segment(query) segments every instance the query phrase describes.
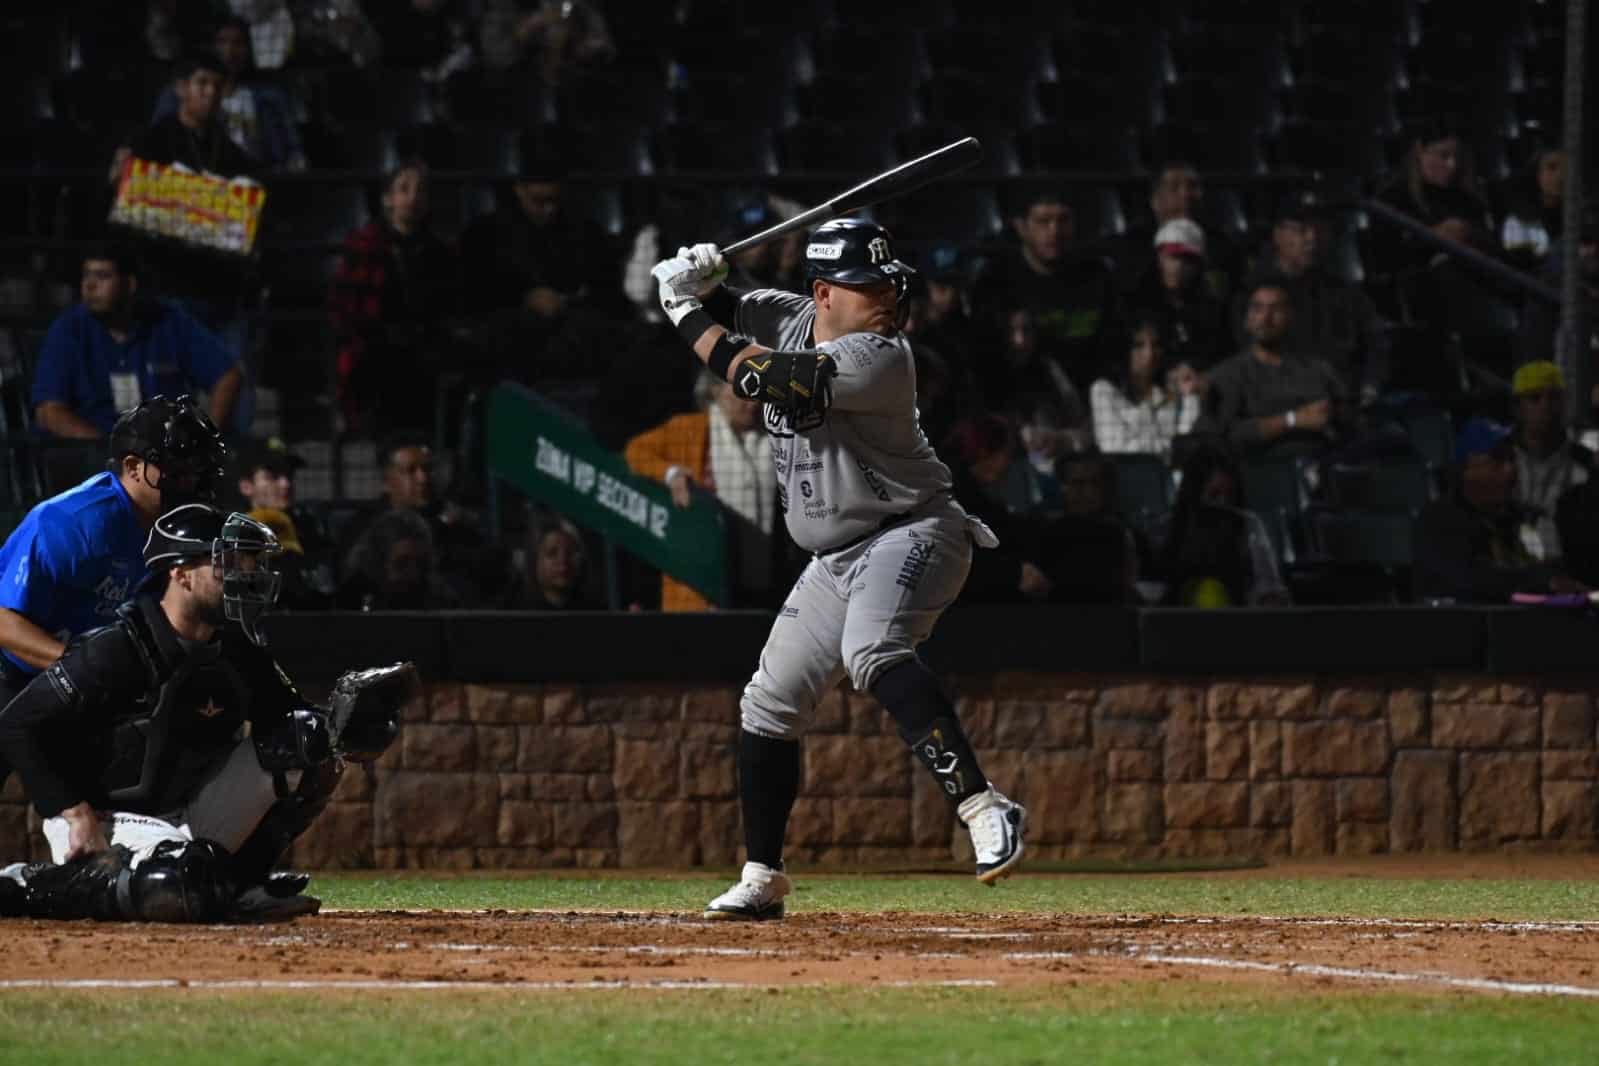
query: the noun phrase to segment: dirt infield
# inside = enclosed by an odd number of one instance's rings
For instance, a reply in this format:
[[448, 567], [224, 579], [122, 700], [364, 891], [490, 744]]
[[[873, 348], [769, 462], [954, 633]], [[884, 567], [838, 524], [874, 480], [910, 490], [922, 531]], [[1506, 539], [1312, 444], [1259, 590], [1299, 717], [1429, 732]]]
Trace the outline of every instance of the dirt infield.
[[1181, 976], [1206, 980], [1296, 983], [1307, 992], [1396, 983], [1422, 990], [1599, 998], [1599, 922], [1514, 923], [1337, 919], [1007, 916], [808, 913], [761, 925], [705, 922], [696, 916], [657, 913], [425, 912], [333, 912], [283, 925], [250, 927], [174, 927], [8, 922], [5, 987], [195, 987], [590, 988], [713, 988], [800, 985], [1051, 985], [1095, 981], [1165, 981]]

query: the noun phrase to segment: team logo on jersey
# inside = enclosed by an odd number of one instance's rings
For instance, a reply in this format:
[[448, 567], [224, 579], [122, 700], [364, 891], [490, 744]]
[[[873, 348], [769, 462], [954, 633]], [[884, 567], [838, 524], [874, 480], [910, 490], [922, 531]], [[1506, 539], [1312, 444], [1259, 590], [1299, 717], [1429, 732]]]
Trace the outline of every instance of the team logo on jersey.
[[868, 245], [868, 250], [871, 263], [875, 265], [887, 262], [893, 258], [887, 239], [880, 237], [871, 240]]

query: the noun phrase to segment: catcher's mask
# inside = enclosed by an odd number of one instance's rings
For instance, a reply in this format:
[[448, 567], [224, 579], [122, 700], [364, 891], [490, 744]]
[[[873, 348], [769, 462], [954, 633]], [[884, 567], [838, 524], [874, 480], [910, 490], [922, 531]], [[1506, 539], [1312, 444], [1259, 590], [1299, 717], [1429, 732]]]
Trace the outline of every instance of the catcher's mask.
[[145, 549], [145, 560], [153, 578], [163, 576], [171, 565], [197, 559], [209, 559], [222, 582], [224, 617], [239, 624], [251, 642], [263, 646], [265, 639], [256, 626], [259, 618], [275, 604], [281, 587], [281, 576], [276, 569], [276, 560], [283, 550], [275, 534], [265, 525], [237, 512], [226, 514], [209, 504], [185, 504], [162, 515], [152, 528]]

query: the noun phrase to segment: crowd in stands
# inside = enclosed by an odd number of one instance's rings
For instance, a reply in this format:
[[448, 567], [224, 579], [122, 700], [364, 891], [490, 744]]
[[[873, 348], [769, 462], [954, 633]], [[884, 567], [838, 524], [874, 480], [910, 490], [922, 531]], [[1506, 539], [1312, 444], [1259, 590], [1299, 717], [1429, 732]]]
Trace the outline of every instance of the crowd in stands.
[[[1185, 0], [1043, 9], [944, 0], [851, 13], [834, 4], [678, 3], [658, 12], [589, 0], [155, 0], [9, 18], [49, 45], [10, 76], [27, 113], [0, 166], [24, 182], [0, 267], [6, 351], [18, 350], [21, 415], [4, 406], [12, 442], [99, 440], [119, 412], [157, 394], [202, 393], [236, 447], [239, 504], [278, 532], [292, 560], [283, 601], [292, 609], [578, 608], [707, 609], [706, 597], [539, 507], [486, 508], [481, 481], [483, 396], [509, 380], [562, 404], [680, 508], [711, 498], [728, 516], [731, 603], [772, 607], [795, 573], [758, 414], [688, 360], [658, 310], [649, 266], [682, 245], [758, 232], [881, 165], [970, 131], [988, 150], [979, 171], [876, 209], [921, 272], [909, 306], [923, 429], [953, 472], [957, 496], [999, 532], [1002, 548], [978, 553], [966, 600], [1211, 606], [1335, 602], [1504, 602], [1512, 593], [1584, 591], [1599, 577], [1587, 398], [1573, 422], [1565, 377], [1558, 305], [1450, 253], [1463, 246], [1547, 286], [1558, 286], [1564, 239], [1577, 239], [1585, 293], [1599, 296], [1599, 203], [1563, 234], [1559, 4], [1513, 0], [1489, 11], [1438, 0], [1232, 4], [1226, 17]], [[103, 224], [131, 158], [251, 181], [267, 190], [259, 255], [223, 255]], [[801, 233], [733, 256], [730, 286], [806, 291]], [[318, 500], [296, 498], [296, 486], [357, 440], [376, 443], [371, 499], [330, 481]], [[12, 479], [12, 510], [71, 473], [70, 451], [31, 450], [40, 477]], [[1366, 208], [1366, 196], [1420, 224], [1405, 228]]]

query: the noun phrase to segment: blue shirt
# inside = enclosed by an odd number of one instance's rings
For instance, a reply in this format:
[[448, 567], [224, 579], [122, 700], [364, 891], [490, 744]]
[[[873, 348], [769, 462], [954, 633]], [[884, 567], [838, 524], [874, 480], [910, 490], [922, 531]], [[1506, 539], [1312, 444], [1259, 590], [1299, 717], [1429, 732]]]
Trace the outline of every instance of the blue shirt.
[[172, 397], [188, 392], [211, 389], [237, 360], [214, 334], [180, 307], [165, 301], [149, 306], [135, 318], [126, 342], [121, 344], [81, 303], [59, 315], [44, 338], [35, 372], [31, 400], [35, 409], [44, 402], [59, 402], [109, 435], [119, 413], [113, 399], [111, 374], [128, 372], [137, 376], [141, 400], [162, 394]]
[[[116, 606], [128, 599], [147, 573], [142, 554], [146, 536], [124, 487], [113, 473], [105, 472], [35, 506], [0, 548], [0, 606], [17, 612], [61, 641], [113, 621]], [[8, 652], [0, 653], [28, 675], [38, 672]]]

